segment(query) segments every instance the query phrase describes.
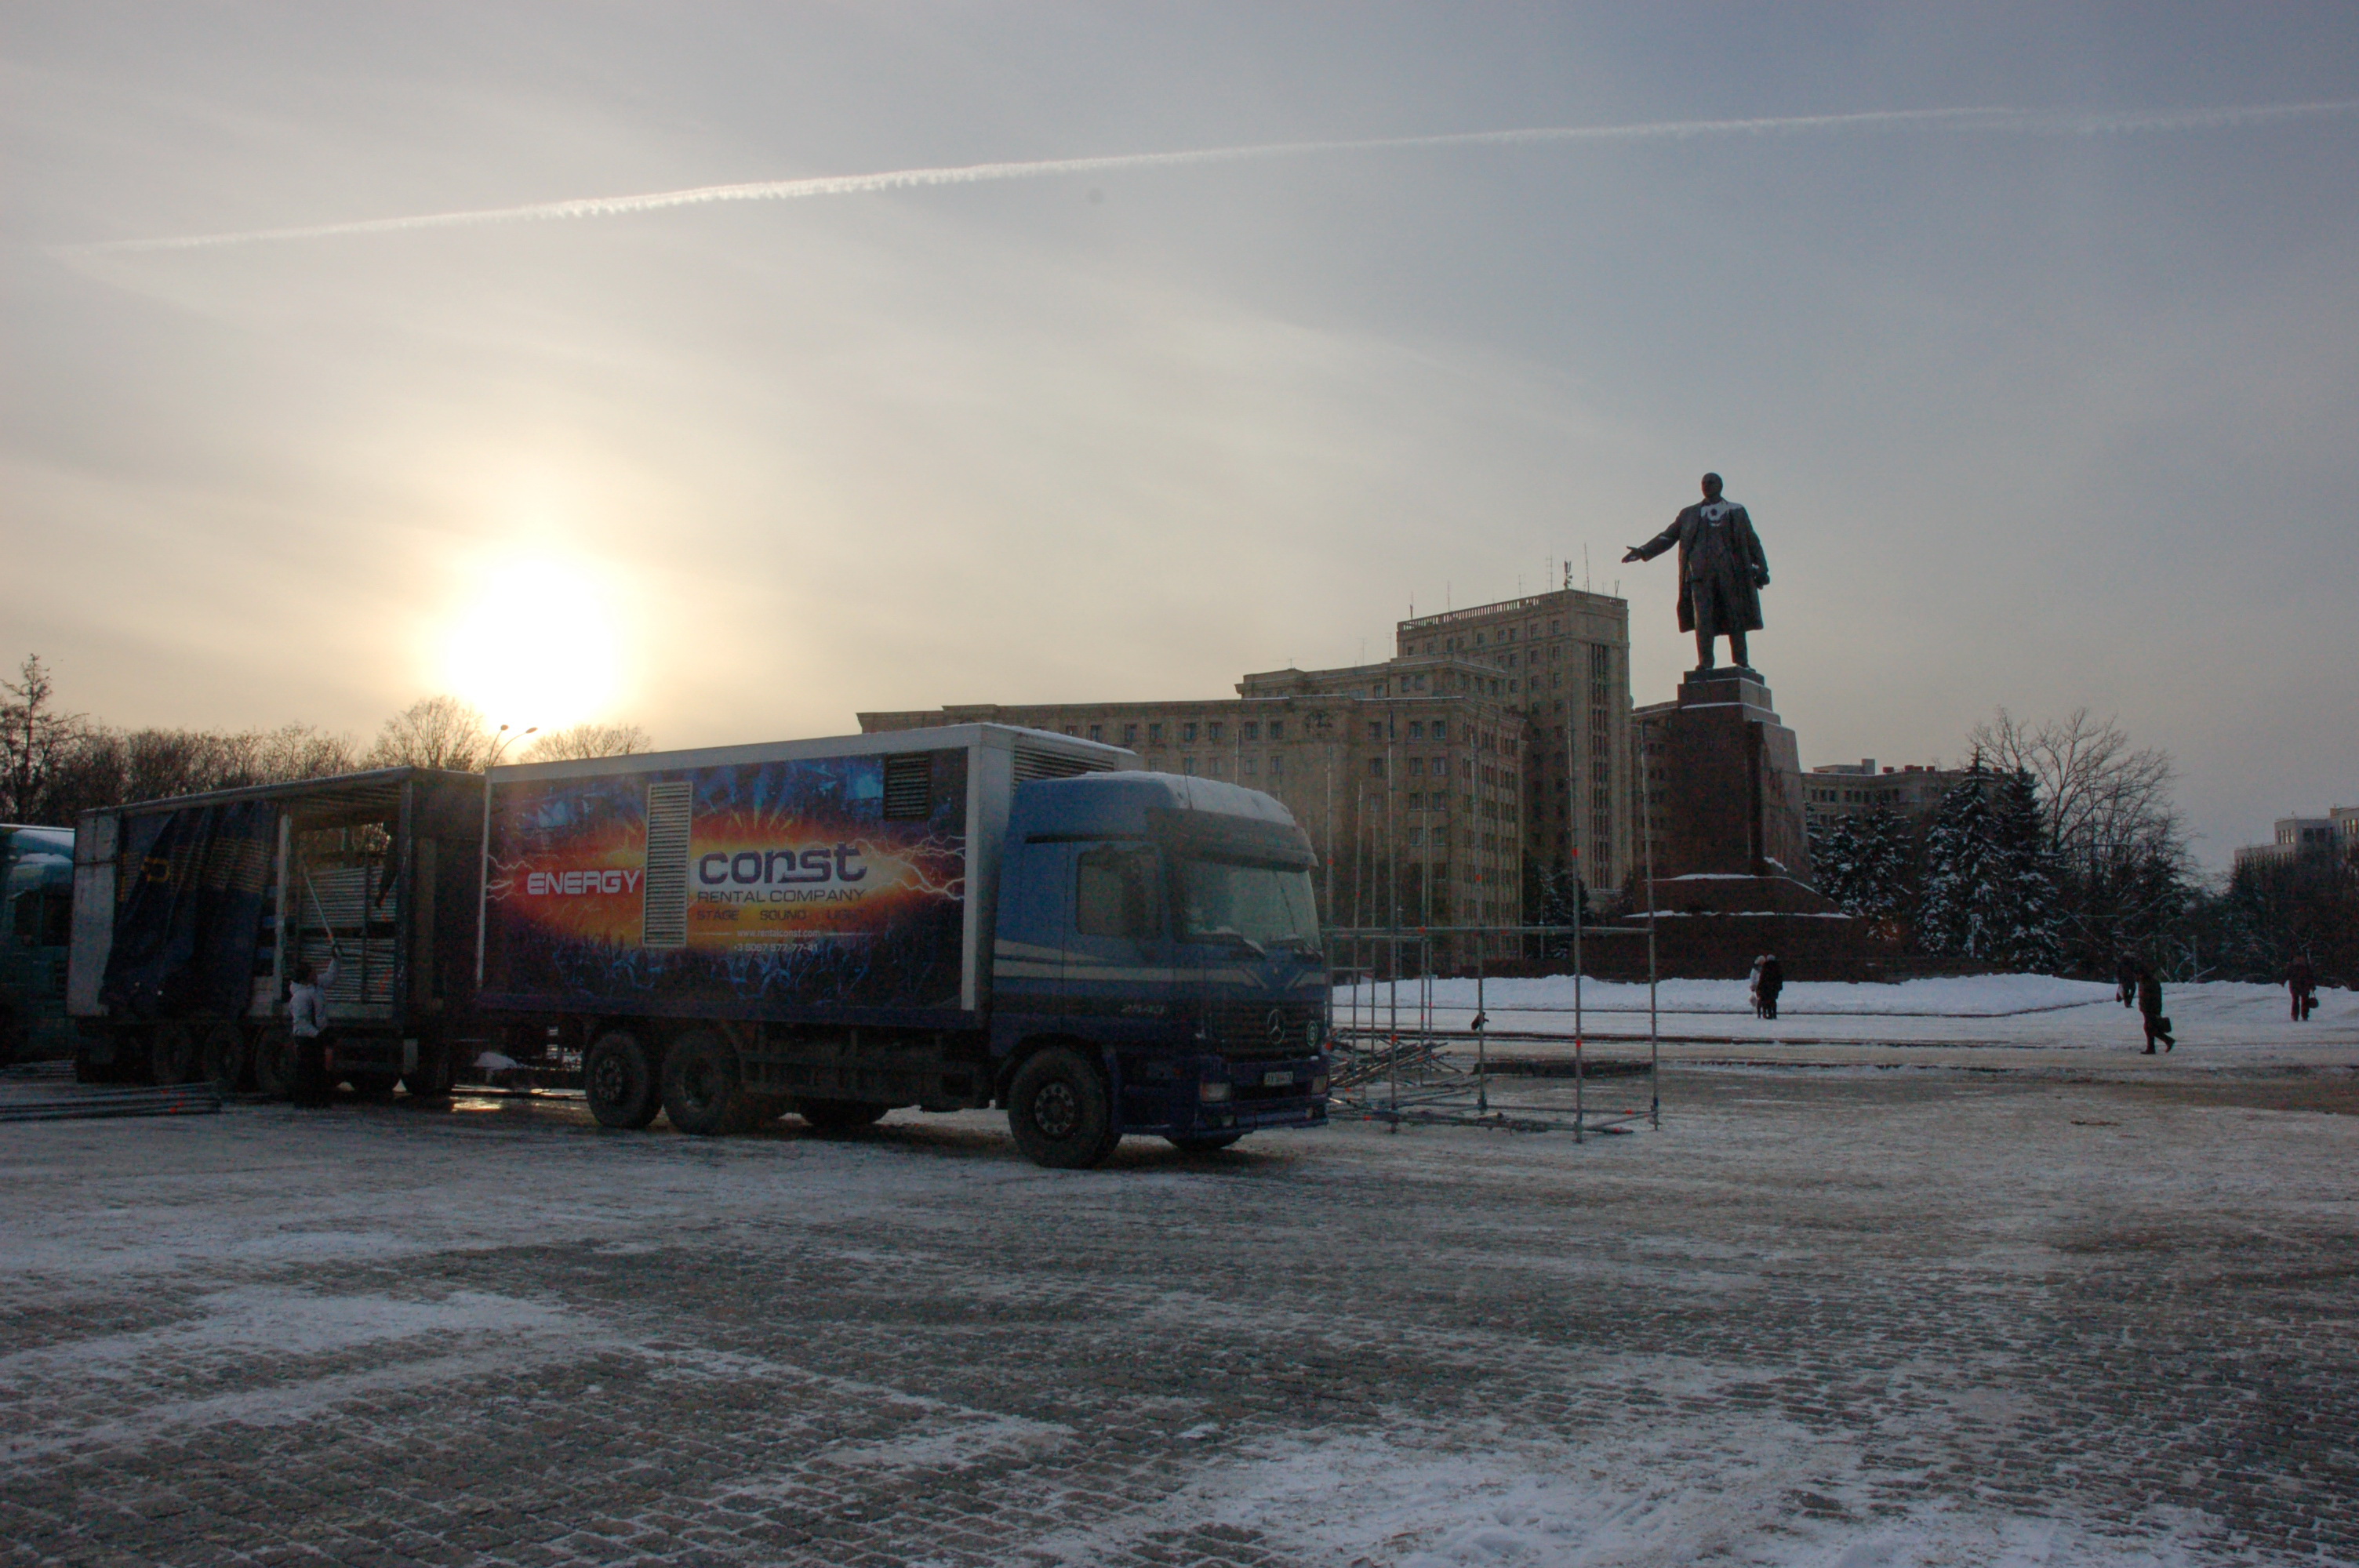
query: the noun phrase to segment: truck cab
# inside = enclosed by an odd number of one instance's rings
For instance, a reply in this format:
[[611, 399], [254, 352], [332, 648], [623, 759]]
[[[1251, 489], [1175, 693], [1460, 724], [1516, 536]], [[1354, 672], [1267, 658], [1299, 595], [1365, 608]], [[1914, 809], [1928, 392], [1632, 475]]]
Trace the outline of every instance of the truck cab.
[[65, 1009], [66, 976], [71, 920], [73, 834], [70, 828], [0, 825], [0, 1064], [71, 1055], [75, 1035]]
[[993, 955], [991, 1041], [1014, 1130], [1028, 1154], [1046, 1164], [1093, 1165], [1124, 1133], [1159, 1135], [1186, 1149], [1224, 1148], [1256, 1129], [1323, 1124], [1328, 1094], [1329, 976], [1310, 878], [1316, 857], [1305, 833], [1276, 798], [1219, 780], [1124, 771], [1027, 783], [1016, 788], [1005, 840]]

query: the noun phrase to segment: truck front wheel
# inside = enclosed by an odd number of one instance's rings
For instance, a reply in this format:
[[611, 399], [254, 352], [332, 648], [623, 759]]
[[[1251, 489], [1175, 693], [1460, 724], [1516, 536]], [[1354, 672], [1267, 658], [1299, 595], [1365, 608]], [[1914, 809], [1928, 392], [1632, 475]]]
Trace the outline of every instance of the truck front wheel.
[[674, 1039], [666, 1053], [661, 1075], [663, 1108], [673, 1127], [683, 1133], [712, 1137], [732, 1130], [736, 1121], [741, 1087], [737, 1060], [727, 1044], [714, 1033], [699, 1029]]
[[1020, 1149], [1034, 1163], [1051, 1168], [1085, 1169], [1102, 1163], [1119, 1141], [1108, 1085], [1097, 1066], [1073, 1048], [1054, 1045], [1035, 1054], [1016, 1072], [1008, 1094], [1009, 1126]]
[[655, 1071], [645, 1048], [634, 1034], [616, 1029], [602, 1034], [591, 1047], [584, 1063], [584, 1085], [588, 1105], [595, 1119], [605, 1127], [632, 1130], [645, 1129], [661, 1108]]

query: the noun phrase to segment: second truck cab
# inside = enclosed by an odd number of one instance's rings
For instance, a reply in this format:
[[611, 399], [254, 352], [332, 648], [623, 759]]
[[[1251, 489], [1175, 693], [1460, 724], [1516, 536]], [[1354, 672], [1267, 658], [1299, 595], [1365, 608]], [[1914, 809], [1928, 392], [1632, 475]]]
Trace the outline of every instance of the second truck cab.
[[[1259, 1127], [1314, 1125], [1326, 1119], [1329, 979], [1310, 875], [1316, 859], [1307, 836], [1274, 797], [1217, 780], [1124, 771], [1028, 783], [1016, 789], [1005, 843], [993, 959], [992, 1052], [1001, 1059], [1027, 1053], [1007, 1095], [1014, 1130], [1034, 1156], [1053, 1163], [1093, 1163], [1088, 1141], [1132, 1133], [1160, 1135], [1185, 1148], [1219, 1149]], [[1087, 1080], [1055, 1084], [1061, 1055], [1079, 1055], [1110, 1093], [1104, 1127], [1083, 1099]]]

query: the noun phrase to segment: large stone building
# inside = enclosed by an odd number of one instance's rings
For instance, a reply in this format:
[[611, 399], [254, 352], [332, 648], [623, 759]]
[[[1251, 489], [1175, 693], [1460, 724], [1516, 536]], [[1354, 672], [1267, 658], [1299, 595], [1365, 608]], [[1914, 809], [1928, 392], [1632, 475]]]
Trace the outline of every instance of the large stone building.
[[1816, 766], [1805, 780], [1805, 808], [1812, 826], [1843, 816], [1864, 815], [1884, 808], [1908, 817], [1930, 817], [1953, 785], [1969, 776], [1969, 770], [1915, 764], [1878, 769], [1873, 758], [1856, 764], [1840, 763]]
[[864, 732], [979, 721], [1016, 724], [1086, 737], [1138, 751], [1150, 769], [1233, 780], [1278, 795], [1308, 831], [1321, 855], [1320, 886], [1329, 923], [1347, 926], [1516, 925], [1527, 917], [1527, 860], [1542, 870], [1585, 864], [1592, 886], [1612, 888], [1626, 876], [1627, 606], [1621, 600], [1571, 589], [1399, 623], [1397, 656], [1376, 664], [1312, 671], [1288, 669], [1245, 676], [1231, 697], [1174, 701], [1018, 705], [982, 704], [858, 715]]
[[2277, 820], [2271, 844], [2238, 848], [2234, 854], [2234, 866], [2239, 871], [2312, 858], [2359, 857], [2359, 806], [2336, 806], [2324, 817], [2290, 817]]

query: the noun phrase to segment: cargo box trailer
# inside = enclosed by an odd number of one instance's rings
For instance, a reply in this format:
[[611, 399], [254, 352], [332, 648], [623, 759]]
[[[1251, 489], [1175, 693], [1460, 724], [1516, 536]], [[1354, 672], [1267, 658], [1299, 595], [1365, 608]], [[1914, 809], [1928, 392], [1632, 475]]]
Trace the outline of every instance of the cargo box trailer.
[[288, 987], [300, 964], [336, 968], [327, 998], [336, 1026], [329, 1076], [365, 1095], [389, 1094], [399, 1082], [422, 1097], [445, 1094], [469, 1049], [484, 787], [479, 776], [405, 767], [86, 811], [75, 828], [66, 1010], [77, 1024], [76, 1071], [84, 1080], [178, 1082], [206, 1075], [226, 1089], [249, 1082], [281, 1094], [292, 1087], [293, 1047], [284, 1014]]

